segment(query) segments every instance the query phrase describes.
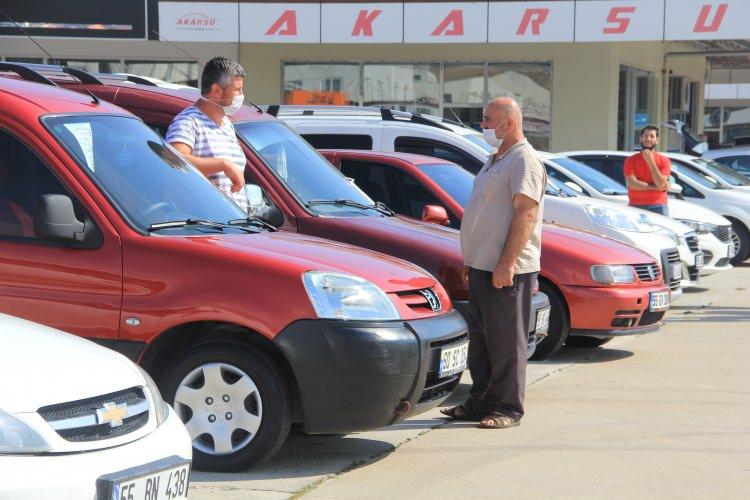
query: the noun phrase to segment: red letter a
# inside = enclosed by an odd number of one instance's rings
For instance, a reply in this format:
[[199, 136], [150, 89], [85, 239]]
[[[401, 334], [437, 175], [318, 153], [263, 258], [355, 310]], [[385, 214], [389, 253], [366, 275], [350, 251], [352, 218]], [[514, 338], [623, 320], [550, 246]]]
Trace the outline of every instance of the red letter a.
[[[456, 10], [452, 10], [446, 17], [435, 29], [431, 34], [431, 36], [461, 36], [464, 34], [463, 23], [463, 11], [458, 9]], [[447, 28], [452, 25], [451, 29]]]
[[285, 10], [282, 14], [268, 30], [265, 34], [268, 35], [289, 35], [293, 36], [297, 35], [296, 10]]

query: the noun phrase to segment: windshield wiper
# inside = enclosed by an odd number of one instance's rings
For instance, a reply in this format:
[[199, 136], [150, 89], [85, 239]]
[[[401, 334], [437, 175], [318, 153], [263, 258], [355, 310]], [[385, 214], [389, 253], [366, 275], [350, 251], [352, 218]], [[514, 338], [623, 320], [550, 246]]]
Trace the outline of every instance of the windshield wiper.
[[305, 206], [310, 207], [316, 205], [340, 205], [353, 207], [368, 210], [373, 210], [385, 215], [390, 216], [394, 215], [396, 213], [381, 202], [377, 202], [373, 205], [366, 205], [352, 200], [344, 199], [338, 199], [334, 200], [311, 200]]
[[247, 225], [258, 227], [271, 231], [276, 231], [279, 229], [262, 219], [254, 216], [250, 216], [245, 218], [233, 219], [227, 222], [227, 225], [232, 226], [239, 227]]
[[226, 227], [234, 227], [245, 232], [251, 233], [255, 233], [255, 231], [239, 226], [227, 223], [222, 223], [199, 219], [186, 219], [184, 220], [168, 221], [156, 223], [149, 225], [148, 230], [149, 232], [153, 232], [165, 229], [192, 227], [208, 227], [216, 229], [223, 232]]

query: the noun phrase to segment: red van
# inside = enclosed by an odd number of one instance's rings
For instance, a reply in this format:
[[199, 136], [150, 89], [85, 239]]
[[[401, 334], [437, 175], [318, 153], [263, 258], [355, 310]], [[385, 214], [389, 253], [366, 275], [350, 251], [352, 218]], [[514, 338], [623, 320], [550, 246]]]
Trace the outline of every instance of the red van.
[[[258, 108], [244, 106], [239, 112], [231, 116], [248, 160], [245, 171], [249, 192], [249, 202], [258, 215], [284, 229], [368, 248], [415, 263], [439, 279], [449, 294], [455, 308], [464, 315], [468, 314], [468, 286], [461, 277], [463, 265], [458, 232], [393, 214], [387, 207], [377, 205], [355, 185], [349, 182], [307, 143], [282, 122]], [[191, 91], [162, 88], [136, 77], [120, 77], [105, 74], [91, 75], [77, 70], [75, 79], [60, 73], [59, 67], [20, 65], [39, 75], [44, 74], [71, 89], [90, 92], [132, 112], [163, 136], [175, 115], [196, 101], [200, 94]], [[547, 334], [549, 313], [549, 300], [544, 294], [536, 292], [533, 299], [530, 322], [530, 355], [538, 338]]]
[[[276, 229], [244, 212], [135, 116], [94, 96], [66, 90], [0, 62], [0, 70], [17, 70], [40, 84], [0, 77], [0, 311], [74, 333], [115, 349], [137, 361], [156, 379], [165, 399], [174, 406], [193, 438], [194, 465], [211, 470], [240, 470], [269, 457], [281, 447], [293, 422], [300, 422], [309, 433], [342, 433], [387, 425], [440, 404], [456, 388], [467, 357], [467, 326], [440, 283], [419, 267], [393, 257], [340, 243]], [[106, 377], [108, 373], [92, 372], [91, 377]]]
[[[669, 304], [669, 291], [660, 276], [659, 267], [651, 256], [635, 248], [602, 236], [546, 223], [543, 227], [542, 267], [539, 277], [540, 286], [552, 304], [549, 335], [537, 345], [537, 356], [550, 356], [567, 340], [570, 345], [599, 346], [615, 336], [652, 332], [657, 330]], [[421, 216], [438, 224], [459, 226], [472, 189], [474, 175], [455, 164], [445, 160], [420, 155], [366, 151], [324, 151], [322, 154], [377, 201], [383, 201], [396, 211], [415, 217]], [[632, 279], [627, 283], [604, 283], [595, 280], [594, 268], [603, 269], [609, 266], [626, 266]]]

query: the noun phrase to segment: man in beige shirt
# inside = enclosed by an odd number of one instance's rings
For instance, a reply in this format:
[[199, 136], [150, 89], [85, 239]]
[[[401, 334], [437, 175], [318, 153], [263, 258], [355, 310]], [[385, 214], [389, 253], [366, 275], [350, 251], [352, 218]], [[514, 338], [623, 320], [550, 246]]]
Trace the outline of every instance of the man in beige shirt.
[[479, 426], [485, 428], [504, 428], [518, 425], [523, 413], [525, 387], [528, 332], [532, 293], [540, 267], [543, 196], [547, 182], [546, 172], [534, 149], [524, 137], [522, 129], [522, 113], [517, 103], [512, 98], [498, 98], [491, 101], [485, 110], [482, 125], [485, 140], [497, 149], [475, 178], [472, 194], [464, 213], [461, 228], [461, 243], [470, 293], [469, 338], [469, 368], [473, 382], [469, 397], [464, 404], [442, 411], [452, 419], [479, 421]]

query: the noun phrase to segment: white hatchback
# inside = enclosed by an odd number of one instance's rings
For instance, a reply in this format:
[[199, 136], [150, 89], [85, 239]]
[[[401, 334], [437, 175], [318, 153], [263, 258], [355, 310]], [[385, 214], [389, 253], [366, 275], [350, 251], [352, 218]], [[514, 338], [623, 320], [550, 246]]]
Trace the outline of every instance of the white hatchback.
[[157, 498], [186, 499], [192, 452], [191, 439], [180, 419], [164, 401], [152, 380], [139, 368], [125, 357], [87, 340], [18, 318], [0, 314], [0, 379], [3, 383], [0, 393], [0, 496], [3, 500], [124, 498], [135, 500]]

